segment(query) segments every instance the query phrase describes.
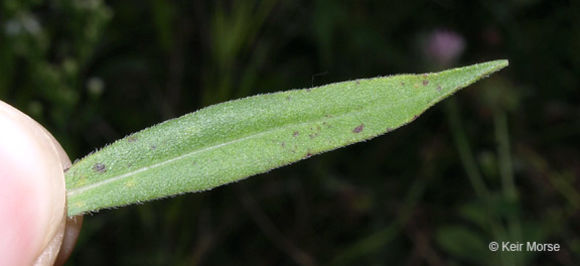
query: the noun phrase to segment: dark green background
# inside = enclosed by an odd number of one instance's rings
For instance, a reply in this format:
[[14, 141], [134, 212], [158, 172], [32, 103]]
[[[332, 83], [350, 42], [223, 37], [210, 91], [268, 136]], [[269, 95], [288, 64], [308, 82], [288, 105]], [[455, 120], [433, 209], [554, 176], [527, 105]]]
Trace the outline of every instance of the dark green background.
[[[205, 192], [87, 215], [78, 244], [68, 265], [523, 265], [577, 265], [580, 261], [580, 151], [578, 141], [580, 134], [579, 78], [580, 74], [580, 1], [541, 0], [408, 1], [198, 1], [2, 0], [0, 6], [0, 98], [35, 118], [55, 135], [73, 160], [132, 132], [215, 103], [259, 93], [306, 87], [344, 80], [406, 72], [423, 72], [501, 58], [509, 59], [511, 67], [467, 89], [429, 111], [409, 125], [379, 138], [335, 151], [237, 183]], [[443, 29], [454, 32], [465, 42], [464, 52], [444, 66], [423, 51], [429, 37]], [[530, 241], [560, 243], [561, 252], [489, 252], [489, 241]], [[516, 187], [508, 186], [513, 177]]]

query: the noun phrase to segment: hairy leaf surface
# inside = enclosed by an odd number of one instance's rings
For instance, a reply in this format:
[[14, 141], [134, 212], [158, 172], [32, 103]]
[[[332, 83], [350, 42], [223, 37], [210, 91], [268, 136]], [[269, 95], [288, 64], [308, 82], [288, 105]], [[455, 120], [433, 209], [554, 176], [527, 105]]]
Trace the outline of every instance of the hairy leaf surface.
[[207, 190], [307, 158], [320, 153], [372, 138], [390, 131], [410, 122], [427, 109], [444, 98], [486, 76], [507, 66], [507, 60], [498, 60], [440, 72], [412, 75], [408, 74], [340, 82], [309, 89], [301, 89], [261, 95], [235, 100], [211, 106], [175, 119], [169, 120], [123, 138], [84, 158], [73, 165], [66, 173], [68, 216], [160, 198], [182, 193]]

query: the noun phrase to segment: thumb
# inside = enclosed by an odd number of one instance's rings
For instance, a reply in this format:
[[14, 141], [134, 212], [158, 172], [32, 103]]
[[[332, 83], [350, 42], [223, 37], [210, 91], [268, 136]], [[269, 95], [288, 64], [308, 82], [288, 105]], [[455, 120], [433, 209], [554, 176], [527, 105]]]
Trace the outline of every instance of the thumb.
[[48, 265], [53, 263], [59, 251], [62, 241], [66, 223], [65, 206], [65, 187], [63, 166], [69, 167], [70, 161], [60, 146], [47, 131], [29, 117], [8, 105], [0, 101], [0, 237], [0, 265]]

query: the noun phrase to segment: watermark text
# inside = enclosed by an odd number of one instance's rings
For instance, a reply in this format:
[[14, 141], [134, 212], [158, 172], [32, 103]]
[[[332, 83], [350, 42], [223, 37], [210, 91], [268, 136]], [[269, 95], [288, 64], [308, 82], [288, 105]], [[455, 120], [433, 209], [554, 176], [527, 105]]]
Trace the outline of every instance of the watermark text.
[[561, 250], [561, 247], [559, 243], [545, 243], [533, 241], [521, 242], [502, 241], [500, 242], [493, 241], [489, 243], [489, 250], [493, 252], [499, 251], [504, 252], [557, 252]]

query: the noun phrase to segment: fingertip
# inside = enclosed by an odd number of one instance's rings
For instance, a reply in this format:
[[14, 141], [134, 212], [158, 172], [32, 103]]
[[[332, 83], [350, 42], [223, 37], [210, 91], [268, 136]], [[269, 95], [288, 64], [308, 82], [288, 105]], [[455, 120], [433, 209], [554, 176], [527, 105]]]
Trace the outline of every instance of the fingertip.
[[64, 231], [65, 191], [64, 174], [62, 168], [62, 157], [55, 148], [53, 141], [47, 132], [33, 120], [24, 114], [10, 106], [0, 101], [0, 156], [0, 194], [3, 198], [0, 202], [0, 253], [0, 265], [32, 265], [48, 246], [57, 248], [53, 257], [48, 259], [53, 261], [60, 246], [51, 243], [62, 241], [58, 236]]

